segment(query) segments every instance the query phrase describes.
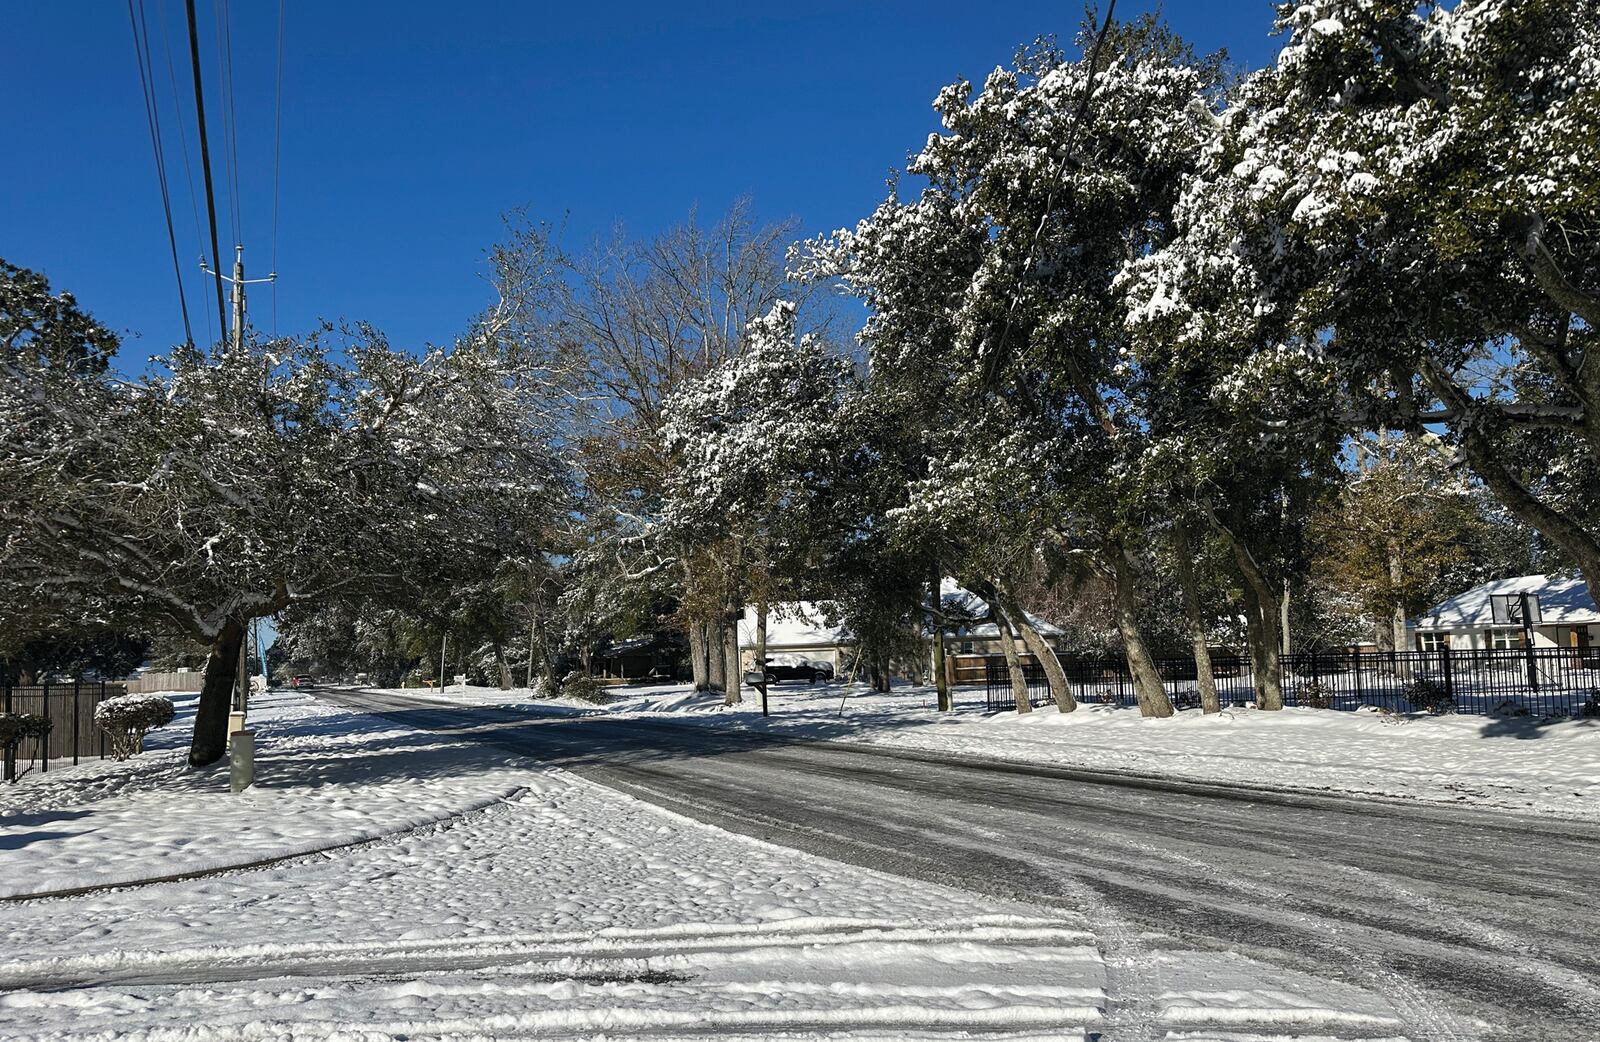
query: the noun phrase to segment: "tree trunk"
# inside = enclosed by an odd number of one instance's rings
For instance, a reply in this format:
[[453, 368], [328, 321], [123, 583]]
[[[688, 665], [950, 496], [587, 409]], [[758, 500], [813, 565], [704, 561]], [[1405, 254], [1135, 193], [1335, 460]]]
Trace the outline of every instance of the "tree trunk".
[[1115, 610], [1118, 628], [1124, 642], [1126, 655], [1141, 715], [1147, 717], [1171, 717], [1174, 709], [1138, 625], [1134, 570], [1130, 558], [1120, 545], [1111, 545], [1107, 551], [1112, 564]]
[[1275, 710], [1283, 709], [1281, 663], [1277, 606], [1270, 589], [1249, 581], [1247, 576], [1244, 588], [1247, 628], [1247, 634], [1251, 647], [1252, 668], [1257, 696], [1256, 704], [1258, 709]]
[[742, 702], [741, 667], [737, 623], [725, 624], [720, 628], [723, 634], [724, 676], [725, 705], [733, 705]]
[[707, 651], [708, 681], [711, 690], [726, 692], [726, 630], [717, 620], [705, 623]]
[[1280, 610], [1274, 585], [1256, 563], [1250, 551], [1232, 531], [1218, 522], [1217, 530], [1228, 542], [1243, 581], [1247, 628], [1250, 645], [1258, 708], [1268, 710], [1283, 709]]
[[1246, 642], [1251, 663], [1252, 685], [1255, 703], [1259, 706], [1265, 700], [1264, 678], [1267, 671], [1261, 620], [1261, 608], [1255, 589], [1248, 582], [1241, 587], [1246, 628]]
[[1209, 649], [1209, 636], [1201, 604], [1189, 532], [1185, 523], [1180, 520], [1173, 525], [1174, 553], [1186, 624], [1190, 634], [1197, 675], [1197, 686], [1203, 714], [1219, 713], [1221, 709]]
[[1032, 712], [1032, 708], [1027, 689], [1025, 674], [1015, 644], [1015, 638], [1005, 618], [999, 611], [994, 611], [994, 618], [1001, 647], [1006, 660], [1009, 678], [1016, 704], [1016, 710], [1019, 714]]
[[1280, 644], [1281, 653], [1286, 659], [1292, 652], [1290, 617], [1291, 605], [1291, 587], [1287, 579], [1283, 583], [1281, 600], [1279, 604]]
[[500, 677], [500, 690], [510, 690], [513, 685], [513, 678], [510, 665], [506, 656], [503, 644], [497, 640], [494, 646]]
[[1011, 626], [1018, 633], [1027, 649], [1040, 664], [1045, 674], [1051, 694], [1059, 712], [1066, 713], [1074, 711], [1077, 705], [1063, 668], [1055, 651], [1031, 623], [1020, 605], [998, 579], [992, 583], [991, 591], [1000, 609], [1004, 611]]
[[227, 754], [228, 720], [238, 675], [239, 654], [244, 634], [244, 624], [235, 620], [228, 620], [213, 640], [205, 667], [203, 686], [199, 696], [189, 759], [190, 766], [203, 767], [218, 761]]
[[1375, 635], [1375, 647], [1380, 652], [1391, 652], [1396, 650], [1393, 639], [1394, 635], [1391, 619], [1380, 616], [1373, 619]]
[[1407, 640], [1405, 603], [1399, 594], [1404, 578], [1404, 563], [1401, 549], [1397, 546], [1390, 547], [1388, 566], [1391, 588], [1395, 593], [1390, 609], [1389, 627], [1394, 648], [1397, 653], [1395, 660], [1395, 674], [1398, 679], [1409, 681], [1412, 675], [1411, 664], [1403, 655], [1411, 649]]
[[691, 620], [688, 625], [688, 631], [691, 673], [694, 690], [703, 692], [710, 689], [710, 675], [708, 657], [708, 643], [704, 624], [698, 620]]

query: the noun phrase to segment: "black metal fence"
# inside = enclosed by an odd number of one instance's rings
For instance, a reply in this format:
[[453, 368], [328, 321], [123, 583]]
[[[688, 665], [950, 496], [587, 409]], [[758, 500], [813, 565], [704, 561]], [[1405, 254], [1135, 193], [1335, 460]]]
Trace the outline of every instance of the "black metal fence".
[[[1528, 648], [1411, 652], [1319, 652], [1290, 655], [1283, 660], [1284, 704], [1346, 710], [1373, 705], [1399, 712], [1444, 711], [1473, 714], [1562, 718], [1600, 715], [1600, 648]], [[1061, 661], [1074, 697], [1083, 702], [1128, 705], [1137, 704], [1126, 658], [1067, 659]], [[1249, 657], [1215, 654], [1211, 660], [1220, 702], [1238, 707], [1255, 701], [1254, 678]], [[1156, 660], [1164, 686], [1179, 708], [1198, 707], [1197, 672], [1192, 656]], [[1014, 709], [1016, 705], [1004, 656], [991, 656], [985, 667], [986, 706], [991, 710]], [[1030, 701], [1037, 705], [1051, 700], [1045, 674], [1035, 662], [1023, 666]]]
[[34, 685], [0, 684], [0, 712], [43, 716], [52, 723], [45, 739], [26, 738], [5, 763], [5, 780], [15, 780], [17, 763], [37, 764], [41, 771], [48, 771], [51, 760], [70, 759], [75, 765], [81, 758], [106, 756], [108, 751], [107, 738], [95, 722], [94, 710], [99, 701], [126, 693], [125, 685], [116, 682], [75, 680]]

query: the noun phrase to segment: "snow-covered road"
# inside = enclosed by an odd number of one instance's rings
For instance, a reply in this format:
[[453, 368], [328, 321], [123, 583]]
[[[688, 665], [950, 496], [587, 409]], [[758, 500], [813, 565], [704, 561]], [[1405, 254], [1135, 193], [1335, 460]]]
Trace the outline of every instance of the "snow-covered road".
[[[1083, 916], [1106, 965], [1106, 1037], [1142, 1037], [1175, 1007], [1168, 975], [1210, 953], [1232, 953], [1379, 996], [1400, 1017], [1399, 1032], [1413, 1039], [1519, 1038], [1563, 1040], [1600, 1037], [1600, 914], [1588, 895], [1600, 849], [1594, 826], [1539, 818], [1268, 793], [1239, 794], [1224, 787], [1099, 780], [1079, 772], [826, 742], [796, 741], [616, 718], [538, 718], [502, 709], [445, 707], [394, 694], [334, 692], [329, 696], [415, 726], [433, 728], [538, 757], [662, 806], [734, 831], [846, 862]], [[1338, 1034], [1383, 1034], [1381, 1024], [1344, 1024]]]
[[[1486, 1026], [1459, 1013], [1428, 1020], [1429, 998], [1367, 970], [1330, 976], [1310, 958], [1297, 969], [1149, 927], [1124, 914], [1066, 848], [1025, 866], [1001, 816], [974, 827], [931, 787], [923, 822], [907, 793], [848, 763], [746, 759], [747, 744], [664, 745], [649, 728], [541, 730], [505, 710], [434, 710], [384, 699], [392, 718], [281, 692], [256, 705], [261, 789], [230, 797], [224, 771], [182, 771], [176, 732], [135, 761], [93, 762], [23, 779], [0, 807], [0, 873], [20, 896], [62, 884], [117, 887], [64, 896], [0, 899], [0, 1040], [328, 1040], [370, 1042], [520, 1038], [686, 1040], [1097, 1039], [1106, 1042], [1479, 1038]], [[585, 776], [596, 759], [617, 769], [611, 780], [653, 798], [647, 803]], [[724, 816], [743, 836], [654, 805], [674, 802], [697, 817]], [[185, 864], [204, 870], [194, 878], [151, 882]], [[577, 771], [537, 763], [528, 749], [571, 763]], [[900, 765], [861, 753], [880, 775]], [[867, 828], [872, 801], [883, 802], [879, 829]], [[951, 826], [970, 834], [932, 842]]]

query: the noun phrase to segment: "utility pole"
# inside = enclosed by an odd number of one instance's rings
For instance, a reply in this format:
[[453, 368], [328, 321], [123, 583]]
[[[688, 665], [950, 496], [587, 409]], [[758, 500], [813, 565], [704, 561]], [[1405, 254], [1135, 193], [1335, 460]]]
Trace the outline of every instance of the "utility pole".
[[229, 333], [230, 345], [234, 351], [242, 350], [244, 342], [246, 304], [244, 287], [248, 284], [268, 284], [276, 282], [277, 272], [270, 272], [266, 278], [250, 280], [246, 279], [243, 258], [243, 244], [236, 244], [236, 256], [232, 277], [211, 271], [203, 256], [200, 261], [202, 271], [231, 285], [231, 329]]
[[234, 711], [242, 716], [248, 714], [248, 703], [250, 687], [249, 665], [251, 642], [250, 627], [246, 625], [241, 636], [237, 671], [237, 684]]

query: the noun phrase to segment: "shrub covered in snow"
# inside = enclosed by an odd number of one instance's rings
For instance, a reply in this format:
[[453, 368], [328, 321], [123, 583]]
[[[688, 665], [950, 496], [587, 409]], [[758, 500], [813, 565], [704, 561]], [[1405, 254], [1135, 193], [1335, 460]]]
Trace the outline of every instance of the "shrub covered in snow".
[[606, 689], [599, 679], [579, 671], [571, 671], [561, 682], [561, 695], [582, 701], [601, 704], [608, 700]]
[[1438, 682], [1426, 679], [1418, 679], [1408, 684], [1403, 691], [1403, 695], [1413, 708], [1435, 715], [1446, 715], [1455, 713], [1456, 707], [1453, 697]]
[[149, 729], [161, 727], [172, 720], [175, 712], [172, 700], [162, 695], [130, 694], [106, 699], [95, 707], [95, 722], [110, 736], [112, 756], [119, 761], [143, 751], [143, 738]]
[[40, 715], [28, 714], [0, 713], [0, 748], [9, 754], [25, 739], [42, 739], [50, 733], [54, 721]]

